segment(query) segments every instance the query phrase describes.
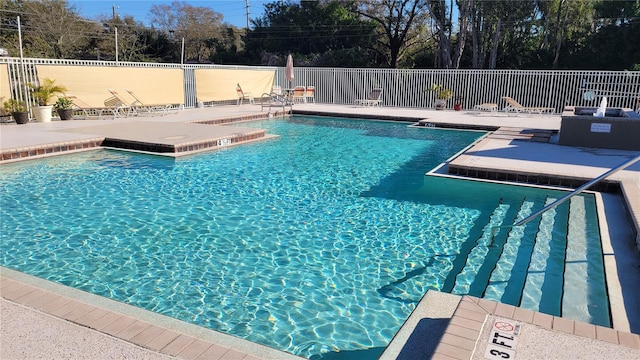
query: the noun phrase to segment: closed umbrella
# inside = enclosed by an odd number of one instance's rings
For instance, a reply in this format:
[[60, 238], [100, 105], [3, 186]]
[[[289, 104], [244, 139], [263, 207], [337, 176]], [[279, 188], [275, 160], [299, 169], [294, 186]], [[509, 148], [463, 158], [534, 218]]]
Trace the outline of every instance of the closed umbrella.
[[285, 76], [289, 83], [289, 88], [292, 88], [292, 82], [294, 78], [293, 58], [292, 57], [290, 53], [287, 58], [286, 66], [285, 71]]

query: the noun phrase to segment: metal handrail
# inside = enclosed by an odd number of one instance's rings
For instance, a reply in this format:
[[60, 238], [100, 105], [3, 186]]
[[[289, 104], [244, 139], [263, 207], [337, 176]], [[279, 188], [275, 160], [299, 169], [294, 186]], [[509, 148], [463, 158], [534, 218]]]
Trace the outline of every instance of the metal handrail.
[[640, 160], [640, 155], [639, 155], [627, 161], [626, 161], [615, 167], [611, 169], [599, 176], [591, 180], [579, 187], [574, 190], [568, 194], [560, 198], [538, 211], [515, 223], [513, 226], [520, 226], [525, 224], [539, 216], [543, 213], [563, 203], [584, 190], [608, 177], [609, 176], [631, 165]]

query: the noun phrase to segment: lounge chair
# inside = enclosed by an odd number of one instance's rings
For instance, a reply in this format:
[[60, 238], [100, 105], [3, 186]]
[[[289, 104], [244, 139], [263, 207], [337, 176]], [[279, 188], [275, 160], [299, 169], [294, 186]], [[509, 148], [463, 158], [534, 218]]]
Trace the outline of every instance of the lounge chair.
[[249, 92], [247, 92], [243, 91], [239, 83], [238, 82], [236, 89], [238, 98], [237, 103], [238, 106], [242, 104], [244, 100], [248, 100], [250, 104], [255, 104], [255, 101], [253, 95]]
[[136, 100], [130, 105], [139, 109], [147, 111], [151, 114], [159, 113], [163, 116], [169, 113], [169, 111], [175, 110], [176, 114], [182, 108], [182, 104], [149, 104], [145, 103], [132, 91], [128, 89], [124, 89]]
[[129, 103], [120, 96], [119, 93], [112, 89], [107, 89], [113, 96], [104, 100], [104, 104], [112, 113], [116, 117], [126, 117], [134, 115], [137, 115], [137, 110], [133, 103]]
[[111, 112], [111, 108], [101, 107], [97, 107], [91, 106], [76, 96], [75, 95], [67, 94], [66, 97], [72, 100], [73, 105], [72, 109], [74, 110], [74, 117], [80, 113], [85, 117], [83, 118], [95, 117], [99, 119], [102, 117], [103, 112], [108, 111], [106, 112]]
[[367, 97], [368, 98], [362, 99], [356, 99], [355, 102], [356, 105], [369, 106], [379, 106], [381, 103], [382, 88], [373, 88], [372, 90]]
[[294, 89], [293, 93], [292, 98], [293, 103], [306, 103], [306, 90], [305, 86], [296, 86]]
[[480, 111], [491, 112], [496, 112], [498, 109], [498, 105], [494, 103], [483, 103], [474, 106], [474, 110]]
[[512, 98], [507, 96], [503, 96], [502, 99], [508, 104], [504, 109], [505, 112], [525, 113], [530, 114], [535, 114], [552, 113], [556, 110], [554, 108], [544, 107], [526, 107], [522, 105]]
[[315, 103], [315, 87], [313, 86], [308, 86], [306, 87], [305, 96], [305, 102], [308, 102]]

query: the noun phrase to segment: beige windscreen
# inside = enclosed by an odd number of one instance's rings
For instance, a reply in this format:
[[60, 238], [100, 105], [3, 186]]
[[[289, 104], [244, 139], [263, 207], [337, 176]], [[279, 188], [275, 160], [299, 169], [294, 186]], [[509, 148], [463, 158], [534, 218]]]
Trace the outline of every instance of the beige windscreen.
[[66, 95], [73, 95], [91, 107], [104, 107], [104, 101], [112, 96], [108, 89], [116, 91], [123, 99], [132, 104], [135, 100], [127, 91], [131, 91], [145, 104], [151, 105], [156, 104], [184, 104], [184, 78], [182, 69], [152, 68], [124, 67], [78, 66], [38, 65], [37, 70], [39, 79], [49, 78], [55, 80], [56, 84], [63, 86], [67, 89]]
[[8, 72], [8, 64], [0, 64], [0, 107], [3, 102], [8, 100], [11, 96], [9, 79]]
[[200, 102], [234, 100], [238, 98], [236, 88], [239, 83], [244, 93], [251, 93], [254, 97], [258, 97], [264, 93], [270, 93], [275, 76], [275, 70], [248, 70], [226, 69], [196, 69], [195, 73], [197, 101]]

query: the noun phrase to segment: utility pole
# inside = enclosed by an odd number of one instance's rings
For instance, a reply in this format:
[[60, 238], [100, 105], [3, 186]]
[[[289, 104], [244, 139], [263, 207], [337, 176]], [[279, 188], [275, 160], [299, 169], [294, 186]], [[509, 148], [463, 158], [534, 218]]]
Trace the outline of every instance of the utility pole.
[[246, 14], [246, 28], [248, 31], [249, 27], [249, 21], [250, 23], [249, 16], [250, 14], [249, 7], [250, 9], [249, 0], [245, 0]]
[[118, 31], [116, 26], [115, 28], [115, 59], [116, 65], [118, 62]]

